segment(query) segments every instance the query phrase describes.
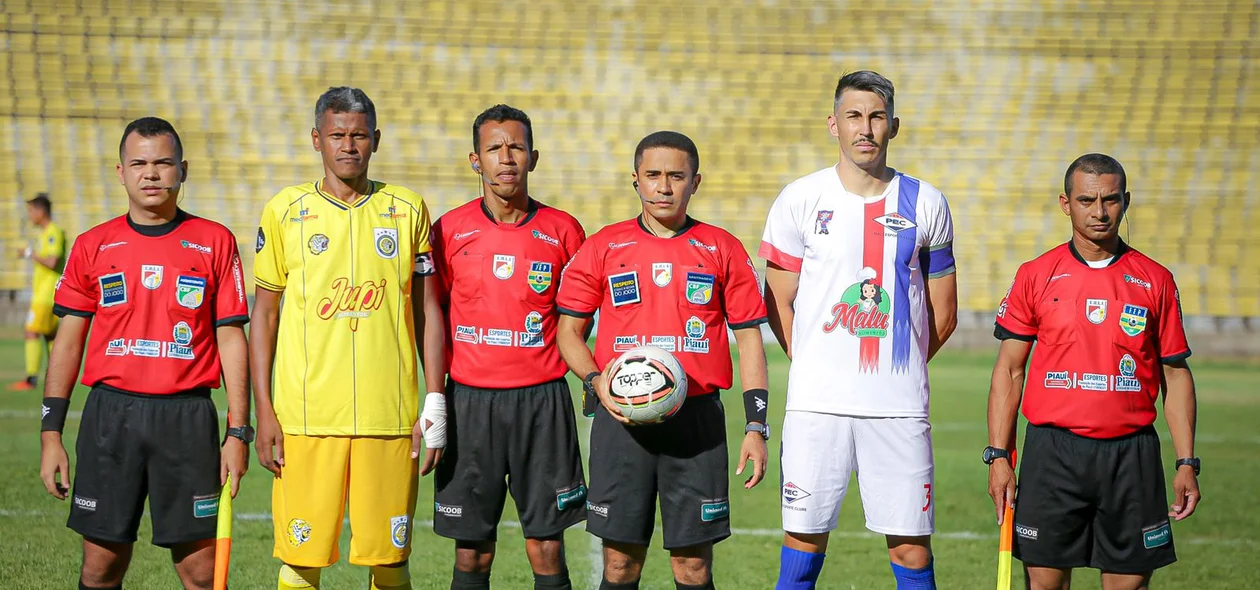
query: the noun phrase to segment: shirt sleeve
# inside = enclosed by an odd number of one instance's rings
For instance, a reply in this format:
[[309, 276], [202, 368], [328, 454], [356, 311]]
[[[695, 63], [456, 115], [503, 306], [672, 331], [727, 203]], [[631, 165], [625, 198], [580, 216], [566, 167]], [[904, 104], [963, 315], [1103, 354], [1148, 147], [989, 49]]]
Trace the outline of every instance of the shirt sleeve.
[[97, 311], [99, 299], [99, 286], [91, 272], [90, 263], [84, 258], [91, 249], [76, 242], [77, 248], [72, 246], [68, 255], [65, 269], [55, 288], [54, 313], [60, 317], [67, 315], [74, 315], [82, 317], [90, 317]]
[[923, 260], [921, 270], [928, 279], [943, 277], [957, 272], [953, 250], [953, 241], [954, 233], [951, 212], [947, 201], [942, 194], [939, 204], [931, 214], [931, 222], [926, 235], [927, 242], [921, 249]]
[[444, 231], [443, 217], [432, 225], [430, 236], [431, 251], [427, 254], [430, 258], [430, 262], [438, 279], [436, 282], [438, 286], [437, 295], [439, 303], [443, 305], [449, 305], [449, 294], [452, 287], [452, 278], [447, 257], [448, 249], [443, 237]]
[[732, 330], [754, 327], [768, 321], [766, 309], [756, 269], [742, 245], [737, 242], [728, 250], [724, 272], [723, 299], [727, 322]]
[[804, 254], [803, 215], [803, 201], [789, 197], [786, 187], [772, 205], [769, 212], [758, 253], [760, 257], [787, 270], [800, 273]]
[[566, 232], [564, 240], [565, 258], [567, 260], [572, 258], [580, 248], [586, 239], [586, 233], [580, 223], [574, 220], [572, 232]]
[[263, 210], [256, 239], [256, 255], [254, 261], [254, 279], [256, 285], [275, 292], [283, 292], [287, 283], [288, 271], [283, 240], [283, 228], [273, 205], [269, 204]]
[[215, 323], [216, 327], [232, 324], [243, 324], [249, 321], [248, 305], [245, 292], [240, 257], [235, 238], [229, 231], [224, 245], [216, 250], [219, 254], [216, 258], [215, 265]]
[[994, 335], [1000, 339], [1016, 339], [1028, 341], [1034, 340], [1038, 332], [1038, 325], [1032, 303], [1035, 299], [1032, 294], [1032, 280], [1027, 265], [1023, 265], [1019, 269], [1013, 282], [997, 311]]
[[1191, 353], [1185, 333], [1178, 289], [1173, 278], [1169, 276], [1160, 294], [1157, 342], [1159, 356], [1162, 363], [1168, 364], [1180, 361], [1189, 357]]
[[414, 240], [415, 248], [414, 273], [421, 276], [429, 276], [435, 274], [436, 270], [434, 259], [430, 216], [426, 204], [422, 201], [419, 208], [419, 218], [416, 223]]
[[556, 304], [559, 312], [566, 315], [587, 318], [592, 317], [604, 300], [605, 290], [605, 278], [603, 270], [603, 251], [588, 240], [579, 248], [574, 256], [562, 270], [560, 288], [557, 295]]

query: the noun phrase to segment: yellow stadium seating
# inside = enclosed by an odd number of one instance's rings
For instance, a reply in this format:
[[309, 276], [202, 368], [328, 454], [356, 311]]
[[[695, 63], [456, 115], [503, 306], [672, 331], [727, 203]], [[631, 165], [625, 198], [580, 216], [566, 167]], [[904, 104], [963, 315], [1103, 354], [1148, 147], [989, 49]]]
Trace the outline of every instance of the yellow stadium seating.
[[[890, 163], [943, 189], [954, 210], [962, 309], [993, 310], [1020, 263], [1067, 239], [1070, 230], [1057, 205], [1064, 167], [1089, 150], [1110, 153], [1126, 165], [1134, 198], [1125, 237], [1177, 273], [1186, 314], [1260, 317], [1260, 231], [1260, 112], [1259, 43], [1251, 36], [1260, 6], [1251, 0], [1206, 0], [1192, 5], [1128, 0], [994, 0], [872, 5], [698, 0], [654, 7], [627, 1], [536, 0], [507, 24], [503, 12], [477, 4], [434, 1], [257, 3], [239, 0], [142, 1], [126, 0], [10, 0], [0, 5], [0, 127], [0, 183], [10, 188], [11, 212], [37, 191], [52, 191], [58, 218], [75, 234], [126, 209], [114, 172], [118, 135], [128, 119], [150, 114], [169, 118], [180, 130], [191, 166], [184, 207], [225, 222], [248, 248], [261, 204], [283, 186], [317, 177], [321, 168], [309, 142], [314, 99], [330, 85], [362, 86], [376, 101], [383, 138], [373, 175], [417, 189], [437, 215], [477, 194], [477, 181], [467, 167], [472, 118], [497, 101], [521, 107], [534, 117], [536, 144], [543, 155], [532, 186], [538, 197], [574, 212], [589, 230], [634, 213], [629, 161], [638, 138], [665, 127], [692, 135], [700, 147], [705, 182], [693, 205], [695, 214], [728, 228], [755, 251], [768, 205], [787, 182], [835, 161], [837, 147], [825, 128], [835, 81], [845, 71], [868, 68], [887, 74], [899, 87], [896, 110], [903, 123]], [[0, 261], [0, 289], [22, 289], [30, 267], [5, 255]], [[19, 214], [0, 221], [0, 242], [18, 246], [30, 233]]]

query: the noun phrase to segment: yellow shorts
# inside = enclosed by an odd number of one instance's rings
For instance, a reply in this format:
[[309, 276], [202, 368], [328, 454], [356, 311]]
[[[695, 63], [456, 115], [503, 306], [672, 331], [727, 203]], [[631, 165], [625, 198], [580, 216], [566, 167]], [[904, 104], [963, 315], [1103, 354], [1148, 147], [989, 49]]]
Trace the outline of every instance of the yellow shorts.
[[328, 567], [339, 560], [338, 546], [348, 498], [351, 531], [349, 563], [362, 566], [383, 565], [403, 562], [409, 557], [418, 484], [418, 461], [410, 457], [411, 437], [324, 437], [284, 435], [284, 466], [280, 477], [273, 480], [272, 506], [275, 544], [274, 556], [289, 565], [300, 567]]
[[53, 306], [49, 304], [32, 303], [27, 318], [25, 330], [32, 333], [49, 336], [56, 334], [59, 323], [59, 319], [53, 314]]

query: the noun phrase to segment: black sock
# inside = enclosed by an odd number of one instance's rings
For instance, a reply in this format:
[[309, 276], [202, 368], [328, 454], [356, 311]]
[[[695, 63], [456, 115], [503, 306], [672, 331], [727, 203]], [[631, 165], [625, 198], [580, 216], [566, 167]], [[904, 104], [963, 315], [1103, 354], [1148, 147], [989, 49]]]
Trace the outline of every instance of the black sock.
[[455, 569], [453, 575], [451, 586], [451, 590], [489, 590], [490, 586], [490, 572], [465, 572]]
[[81, 579], [78, 586], [79, 590], [122, 590], [122, 584], [108, 587], [94, 587], [86, 586]]
[[605, 578], [601, 582], [598, 590], [639, 590], [639, 581], [637, 580], [630, 582], [617, 584], [609, 581]]
[[37, 385], [38, 380], [36, 376], [28, 376], [26, 380], [29, 384], [33, 386]]
[[708, 582], [698, 585], [691, 585], [685, 584], [676, 580], [675, 581], [676, 590], [715, 590], [711, 578]]
[[558, 574], [550, 575], [546, 575], [534, 574], [534, 590], [572, 590], [572, 587], [568, 571], [566, 570]]

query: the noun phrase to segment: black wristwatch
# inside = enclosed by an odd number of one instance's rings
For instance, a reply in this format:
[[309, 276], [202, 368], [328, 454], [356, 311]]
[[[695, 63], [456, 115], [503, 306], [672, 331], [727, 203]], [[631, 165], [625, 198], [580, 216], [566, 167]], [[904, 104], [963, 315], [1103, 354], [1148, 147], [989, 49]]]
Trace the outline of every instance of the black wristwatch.
[[592, 396], [596, 394], [593, 384], [593, 379], [603, 374], [599, 371], [592, 371], [583, 378], [583, 387], [584, 391]]
[[602, 373], [598, 371], [592, 371], [585, 376], [583, 380], [583, 415], [587, 417], [594, 417], [596, 407], [599, 403], [597, 393], [594, 388], [593, 383], [594, 378], [599, 377]]
[[987, 465], [991, 465], [995, 460], [1004, 458], [1009, 461], [1010, 457], [1010, 453], [1005, 449], [988, 446], [983, 450], [982, 460]]
[[243, 425], [245, 426], [228, 428], [226, 431], [225, 443], [226, 441], [226, 437], [233, 437], [238, 439], [247, 444], [249, 444], [253, 442], [255, 438], [255, 431], [253, 427], [249, 425]]
[[768, 441], [770, 437], [770, 425], [757, 422], [749, 422], [745, 428], [745, 433], [754, 432], [758, 433], [763, 439]]
[[1196, 457], [1190, 458], [1179, 458], [1175, 464], [1175, 468], [1178, 469], [1184, 465], [1188, 465], [1192, 467], [1197, 478], [1200, 473], [1201, 464], [1200, 459]]

